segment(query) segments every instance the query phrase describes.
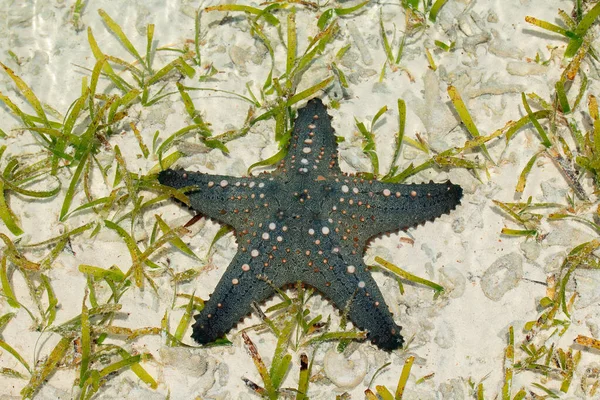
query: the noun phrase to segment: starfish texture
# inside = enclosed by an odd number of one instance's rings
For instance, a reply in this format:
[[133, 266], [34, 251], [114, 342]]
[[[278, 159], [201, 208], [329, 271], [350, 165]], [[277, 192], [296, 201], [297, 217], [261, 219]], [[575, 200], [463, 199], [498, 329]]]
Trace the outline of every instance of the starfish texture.
[[403, 346], [403, 339], [378, 287], [362, 259], [368, 240], [381, 234], [415, 226], [450, 212], [458, 205], [462, 196], [462, 188], [449, 182], [438, 184], [392, 184], [348, 175], [340, 171], [335, 137], [326, 108], [320, 99], [312, 99], [298, 112], [287, 155], [273, 172], [249, 177], [237, 177], [173, 170], [162, 171], [159, 176], [159, 183], [176, 188], [195, 187], [188, 194], [192, 208], [201, 214], [233, 227], [239, 248], [236, 254], [201, 313], [195, 316], [192, 336], [198, 343], [209, 343], [224, 335], [251, 310], [251, 303], [264, 301], [275, 293], [275, 288], [300, 281], [315, 288], [342, 310], [347, 310], [347, 317], [359, 328], [368, 331], [368, 339], [382, 349], [389, 351]]

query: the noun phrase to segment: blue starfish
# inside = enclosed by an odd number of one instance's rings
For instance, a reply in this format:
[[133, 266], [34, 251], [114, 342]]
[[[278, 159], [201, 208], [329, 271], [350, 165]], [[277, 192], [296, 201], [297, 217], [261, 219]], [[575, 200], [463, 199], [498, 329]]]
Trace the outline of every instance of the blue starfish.
[[378, 287], [363, 260], [364, 251], [369, 240], [377, 235], [415, 226], [450, 212], [458, 205], [462, 196], [462, 187], [447, 182], [440, 184], [392, 184], [348, 175], [339, 169], [337, 146], [327, 109], [319, 99], [312, 99], [298, 113], [287, 155], [273, 172], [251, 177], [237, 177], [172, 170], [161, 171], [159, 183], [176, 188], [196, 187], [188, 194], [192, 208], [201, 214], [233, 227], [239, 248], [236, 254], [201, 313], [195, 316], [192, 337], [199, 343], [209, 343], [224, 335], [251, 310], [251, 303], [264, 301], [275, 293], [275, 288], [300, 281], [315, 288], [342, 310], [347, 310], [348, 318], [359, 328], [368, 331], [368, 339], [382, 349], [390, 351], [402, 347], [403, 339]]

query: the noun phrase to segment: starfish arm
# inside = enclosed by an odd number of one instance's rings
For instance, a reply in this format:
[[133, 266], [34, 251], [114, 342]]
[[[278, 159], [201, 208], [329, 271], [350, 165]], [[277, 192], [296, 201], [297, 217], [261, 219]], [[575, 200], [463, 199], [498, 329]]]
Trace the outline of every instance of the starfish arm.
[[353, 264], [348, 264], [340, 257], [330, 257], [328, 267], [322, 267], [302, 274], [302, 281], [315, 288], [334, 303], [337, 308], [346, 312], [349, 319], [357, 327], [368, 332], [367, 338], [380, 348], [389, 351], [400, 348], [404, 342], [400, 333], [401, 329], [395, 322], [376, 283], [361, 260], [357, 258]]
[[266, 218], [269, 212], [269, 207], [277, 205], [276, 192], [276, 184], [274, 180], [264, 177], [236, 177], [217, 175], [212, 175], [196, 172], [188, 172], [184, 170], [173, 170], [169, 169], [162, 171], [159, 175], [159, 182], [164, 185], [179, 189], [192, 186], [198, 188], [187, 193], [190, 200], [190, 207], [201, 214], [231, 226], [237, 231], [247, 227], [250, 220], [260, 220]]
[[331, 218], [337, 221], [337, 229], [344, 232], [346, 240], [351, 241], [357, 252], [361, 250], [369, 239], [380, 234], [410, 228], [434, 219], [450, 212], [459, 204], [462, 197], [462, 188], [449, 182], [438, 184], [434, 183], [424, 184], [390, 184], [377, 181], [363, 181], [354, 179], [346, 183], [342, 182], [334, 188], [338, 193], [339, 197], [332, 196], [330, 203], [325, 207], [329, 208]]
[[192, 338], [202, 344], [210, 343], [223, 336], [240, 321], [243, 317], [251, 312], [251, 306], [253, 302], [260, 303], [274, 294], [274, 284], [269, 282], [269, 278], [261, 274], [262, 270], [258, 261], [254, 261], [249, 253], [238, 252], [217, 285], [209, 300], [205, 302], [203, 310], [194, 317], [196, 321], [193, 327]]
[[337, 160], [338, 156], [336, 138], [331, 123], [331, 118], [328, 114], [325, 106], [319, 98], [312, 98], [304, 108], [298, 110], [298, 115], [294, 123], [294, 129], [290, 140], [288, 153], [278, 166], [277, 173], [286, 174], [296, 174], [319, 177], [335, 176], [341, 174]]

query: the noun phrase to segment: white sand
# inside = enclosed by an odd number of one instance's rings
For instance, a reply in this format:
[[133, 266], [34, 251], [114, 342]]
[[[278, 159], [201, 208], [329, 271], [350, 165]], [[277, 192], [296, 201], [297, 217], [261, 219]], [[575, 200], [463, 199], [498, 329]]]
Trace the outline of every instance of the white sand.
[[[331, 344], [319, 348], [312, 372], [319, 377], [308, 386], [310, 399], [329, 399], [346, 391], [359, 400], [379, 367], [391, 363], [371, 385], [386, 385], [393, 393], [404, 361], [411, 354], [415, 359], [405, 399], [458, 399], [473, 395], [469, 383], [483, 382], [487, 399], [500, 392], [503, 380], [503, 358], [509, 326], [514, 326], [516, 344], [524, 340], [523, 323], [538, 319], [537, 303], [546, 293], [546, 277], [557, 271], [568, 250], [597, 236], [588, 226], [562, 221], [541, 224], [548, 236], [539, 242], [499, 235], [503, 226], [518, 228], [491, 201], [515, 202], [514, 189], [521, 170], [541, 145], [534, 129], [521, 130], [507, 146], [503, 138], [487, 146], [497, 166], [489, 164], [489, 175], [480, 171], [481, 182], [464, 170], [427, 170], [410, 180], [416, 182], [453, 180], [465, 189], [462, 205], [454, 212], [424, 226], [373, 241], [364, 259], [370, 264], [377, 255], [417, 275], [441, 283], [449, 290], [435, 301], [429, 288], [407, 284], [403, 296], [392, 278], [375, 271], [374, 275], [411, 346], [388, 355], [366, 343], [355, 347], [348, 366], [339, 361], [339, 369], [322, 361]], [[339, 65], [350, 81], [347, 98], [340, 101], [339, 110], [329, 109], [337, 134], [347, 139], [340, 147], [343, 171], [351, 173], [371, 168], [353, 118], [368, 122], [384, 104], [390, 109], [375, 129], [382, 173], [388, 171], [397, 125], [397, 98], [407, 100], [406, 136], [422, 135], [436, 151], [463, 144], [470, 137], [452, 114], [446, 88], [450, 83], [458, 88], [482, 134], [487, 134], [524, 115], [520, 91], [534, 92], [548, 100], [553, 95], [567, 41], [524, 22], [527, 15], [559, 24], [557, 10], [572, 11], [572, 1], [516, 0], [472, 3], [449, 0], [438, 15], [438, 22], [408, 40], [401, 64], [409, 73], [387, 69], [383, 83], [377, 83], [385, 57], [379, 34], [380, 11], [390, 38], [395, 34], [394, 49], [404, 27], [404, 15], [398, 2], [369, 5], [361, 14], [339, 20], [340, 36], [304, 76], [299, 92], [332, 74], [328, 67], [340, 47], [352, 42], [352, 48]], [[81, 92], [81, 79], [95, 63], [84, 31], [77, 33], [69, 21], [70, 0], [3, 3], [0, 11], [0, 60], [24, 79], [43, 102], [64, 113]], [[159, 383], [157, 391], [150, 390], [129, 370], [111, 379], [101, 391], [100, 398], [131, 397], [186, 399], [257, 399], [240, 378], [263, 384], [237, 331], [260, 321], [255, 315], [244, 320], [228, 335], [234, 346], [205, 349], [167, 348], [164, 336], [147, 336], [128, 342], [117, 336], [109, 340], [133, 352], [149, 352], [155, 359], [142, 364]], [[145, 25], [154, 22], [159, 46], [181, 47], [184, 41], [193, 39], [193, 14], [198, 2], [122, 1], [97, 0], [87, 5], [81, 23], [92, 30], [103, 52], [132, 59], [107, 30], [96, 10], [102, 8], [121, 26], [142, 54], [145, 47]], [[185, 85], [230, 90], [247, 96], [247, 81], [257, 94], [271, 62], [251, 38], [248, 25], [239, 13], [211, 12], [203, 17], [203, 60], [221, 71], [207, 84], [185, 79]], [[114, 264], [126, 271], [132, 263], [126, 245], [110, 230], [106, 228], [93, 240], [86, 234], [71, 239], [72, 252], [64, 250], [47, 273], [59, 300], [57, 325], [80, 313], [86, 282], [78, 267], [82, 263], [107, 268]], [[153, 260], [178, 272], [206, 264], [210, 266], [198, 278], [177, 288], [179, 292], [207, 298], [237, 249], [231, 234], [221, 239], [208, 259], [207, 251], [219, 225], [202, 221], [193, 228], [195, 235], [184, 238], [203, 262], [195, 261], [166, 246]], [[127, 124], [134, 120], [149, 147], [157, 129], [162, 140], [190, 122], [177, 93], [152, 107], [133, 106], [122, 127], [124, 134], [111, 137], [111, 146], [118, 145], [131, 172], [145, 174], [158, 160], [144, 158]], [[217, 150], [180, 159], [180, 166], [212, 173], [243, 175], [249, 165], [276, 153], [272, 122], [258, 124], [247, 136], [227, 144], [232, 154], [226, 158]], [[63, 223], [57, 220], [72, 171], [60, 174], [64, 190], [48, 202], [8, 195], [25, 231], [22, 244], [45, 240], [96, 218], [92, 213], [78, 213]], [[165, 311], [169, 312], [172, 333], [181, 317], [183, 301], [172, 310], [173, 287], [168, 274], [157, 278], [159, 295], [133, 287], [122, 297], [122, 315], [115, 325], [133, 328], [160, 327]], [[582, 350], [571, 344], [577, 335], [598, 336], [599, 277], [596, 270], [578, 274], [579, 295], [567, 334], [547, 341], [565, 349]], [[23, 309], [14, 309], [0, 299], [0, 314], [17, 313], [0, 335], [32, 365], [47, 356], [61, 337], [31, 330], [32, 321]], [[217, 133], [242, 126], [249, 105], [235, 97], [213, 92], [190, 92], [197, 108]], [[533, 168], [522, 200], [565, 203], [570, 188], [549, 158], [541, 157]], [[9, 136], [2, 169], [8, 156], [41, 151], [30, 133], [15, 130], [20, 124], [3, 106], [0, 110], [0, 126]], [[514, 275], [514, 287], [506, 293], [484, 295], [481, 280], [490, 265], [507, 256]], [[139, 239], [149, 236], [157, 213], [173, 227], [185, 223], [191, 214], [170, 201], [145, 213], [143, 224], [135, 228]], [[78, 394], [72, 387], [79, 370], [71, 368], [56, 372], [38, 393], [39, 398], [72, 398]], [[307, 46], [306, 37], [316, 34], [316, 14], [297, 6], [299, 52]], [[569, 393], [570, 398], [585, 398], [579, 383], [586, 368], [600, 363], [597, 353], [584, 351]], [[274, 334], [248, 332], [269, 366], [276, 341]], [[0, 395], [17, 396], [27, 381], [0, 376]], [[521, 386], [543, 394], [531, 384], [543, 382], [541, 375], [522, 373], [515, 375], [513, 396]], [[17, 271], [11, 279], [20, 302], [35, 310], [21, 275]], [[283, 387], [297, 387], [299, 355], [312, 349], [290, 350], [294, 360]], [[406, 145], [399, 163], [402, 169], [425, 160], [424, 154]], [[318, 296], [311, 311], [339, 320], [339, 312]], [[586, 61], [582, 67], [590, 80], [589, 93], [599, 93], [597, 68]], [[15, 101], [19, 98], [7, 74], [0, 73], [0, 91]], [[0, 366], [27, 373], [9, 353], [0, 350]], [[101, 197], [110, 193], [98, 173], [93, 175], [94, 196]], [[452, 52], [437, 51], [433, 41], [457, 42]], [[283, 45], [276, 47], [278, 74], [285, 68]], [[429, 48], [438, 67], [436, 73], [429, 69], [423, 46]], [[490, 280], [492, 291], [508, 272], [500, 269]], [[153, 64], [158, 68], [173, 58], [161, 52]], [[558, 391], [561, 380], [549, 378], [543, 385]], [[361, 36], [365, 46], [361, 54], [351, 31]], [[547, 67], [533, 62], [537, 52], [543, 60], [553, 57]], [[104, 151], [97, 156], [105, 166], [113, 153]], [[26, 254], [38, 261], [49, 249]], [[86, 201], [81, 193], [77, 194], [72, 209]], [[574, 119], [581, 121], [587, 95]], [[9, 49], [20, 59], [20, 66], [6, 54]], [[432, 378], [416, 385], [417, 380], [432, 373]], [[190, 328], [183, 339], [191, 346]], [[15, 239], [3, 225], [0, 231]], [[358, 4], [344, 1], [342, 8]], [[582, 182], [591, 195], [589, 182]], [[108, 172], [112, 184], [114, 168]]]

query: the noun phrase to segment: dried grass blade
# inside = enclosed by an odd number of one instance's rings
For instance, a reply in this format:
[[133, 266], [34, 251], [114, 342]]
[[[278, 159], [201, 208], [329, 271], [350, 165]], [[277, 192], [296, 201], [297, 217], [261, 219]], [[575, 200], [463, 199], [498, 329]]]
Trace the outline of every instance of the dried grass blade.
[[385, 27], [383, 22], [382, 9], [380, 9], [380, 14], [379, 18], [380, 26], [380, 37], [381, 35], [385, 54], [386, 54], [387, 60], [390, 64], [394, 64], [394, 58], [391, 46], [385, 30]]
[[552, 144], [543, 128], [537, 120], [537, 118], [531, 109], [528, 103], [526, 98], [525, 93], [521, 93], [522, 101], [525, 109], [529, 118], [529, 119], [536, 129], [542, 140], [542, 143], [546, 148], [551, 147]]
[[178, 341], [182, 341], [184, 334], [188, 327], [190, 321], [192, 317], [194, 302], [194, 297], [193, 294], [190, 298], [185, 310], [177, 327], [174, 336]]
[[373, 393], [370, 389], [366, 389], [364, 393], [365, 393], [366, 400], [379, 400], [379, 399], [375, 393]]
[[85, 165], [88, 160], [89, 152], [86, 151], [80, 159], [77, 167], [74, 173], [69, 186], [65, 195], [59, 218], [60, 221], [63, 221], [68, 213], [69, 209], [74, 197], [76, 188], [84, 169]]
[[[35, 125], [32, 116], [25, 113], [15, 104], [6, 96], [0, 91], [0, 99], [16, 116], [20, 117], [26, 127], [34, 127]], [[49, 139], [42, 135], [40, 135], [42, 139], [48, 143], [50, 142]]]
[[35, 109], [36, 113], [46, 127], [51, 127], [45, 112], [41, 103], [32, 90], [23, 80], [14, 73], [14, 71], [2, 63], [0, 61], [0, 65], [14, 82], [18, 89], [31, 105]]
[[120, 26], [102, 9], [99, 9], [98, 12], [112, 33], [115, 34], [121, 43], [130, 54], [136, 58], [139, 63], [147, 68], [146, 64], [131, 42], [127, 37]]
[[376, 256], [375, 261], [391, 272], [400, 277], [408, 280], [413, 282], [422, 284], [431, 288], [435, 291], [435, 298], [445, 290], [442, 286], [428, 280], [421, 278], [410, 273], [385, 260], [378, 256]]
[[203, 122], [203, 124], [193, 124], [178, 130], [166, 139], [164, 141], [159, 147], [156, 152], [162, 160], [162, 154], [171, 147], [174, 143], [174, 141], [180, 137], [193, 131], [197, 131], [197, 133], [205, 137], [212, 135], [210, 131], [206, 130], [206, 126]]
[[[131, 364], [130, 368], [136, 375], [141, 380], [145, 383], [152, 389], [157, 389], [158, 385], [156, 381], [142, 366], [139, 362]], [[122, 358], [132, 357], [128, 352], [121, 348], [119, 352]], [[143, 358], [147, 358], [148, 355], [142, 354]]]
[[5, 176], [0, 176], [0, 182], [8, 189], [15, 192], [25, 196], [36, 198], [48, 198], [54, 196], [60, 192], [61, 184], [60, 180], [54, 177], [57, 183], [56, 187], [50, 190], [44, 191], [37, 191], [24, 189], [14, 184], [6, 178], [6, 173]]
[[21, 269], [31, 271], [40, 271], [40, 264], [27, 260], [17, 249], [13, 242], [4, 234], [0, 233], [0, 238], [4, 241], [6, 245], [6, 249], [4, 251], [5, 256], [16, 266]]
[[[112, 68], [109, 63], [105, 62], [106, 57], [103, 53], [99, 47], [97, 43], [90, 27], [88, 27], [88, 41], [93, 54], [97, 61], [102, 63], [102, 70], [108, 77], [118, 88], [124, 92], [126, 92], [131, 89], [131, 85], [129, 84], [123, 79], [116, 74]], [[93, 97], [91, 95], [90, 99]]]
[[44, 241], [25, 245], [22, 245], [23, 248], [31, 248], [50, 245], [70, 238], [73, 236], [80, 234], [86, 231], [94, 226], [96, 222], [89, 222], [89, 223], [73, 229], [62, 234]]
[[18, 236], [22, 235], [24, 232], [19, 225], [17, 216], [14, 213], [9, 207], [5, 197], [5, 192], [4, 183], [0, 178], [0, 218], [13, 235]]
[[150, 151], [144, 142], [144, 139], [142, 138], [142, 134], [135, 124], [133, 122], [129, 122], [129, 126], [133, 132], [134, 135], [137, 140], [143, 155], [145, 159], [146, 158], [150, 155]]
[[87, 298], [87, 292], [82, 301], [81, 320], [81, 351], [80, 374], [80, 387], [83, 387], [87, 379], [88, 369], [90, 361], [91, 349], [91, 332], [89, 314], [89, 309], [85, 303]]
[[0, 375], [2, 375], [10, 378], [14, 378], [26, 380], [27, 376], [15, 370], [10, 368], [9, 368], [4, 367], [0, 368]]
[[46, 381], [51, 374], [55, 371], [58, 365], [63, 359], [71, 345], [72, 338], [68, 337], [63, 337], [58, 343], [52, 351], [45, 362], [35, 370], [28, 384], [20, 391], [24, 399], [32, 399], [39, 389]]
[[448, 1], [446, 0], [437, 0], [430, 9], [429, 16], [430, 21], [435, 22], [438, 14], [443, 5]]
[[[181, 238], [176, 237], [170, 241], [171, 244], [181, 251], [189, 256], [198, 260], [200, 260], [191, 249], [185, 244]], [[169, 226], [159, 215], [155, 215], [158, 225], [163, 233], [163, 234], [167, 234], [173, 231]]]
[[296, 94], [289, 99], [286, 103], [286, 107], [292, 106], [294, 104], [307, 98], [317, 92], [327, 87], [335, 78], [335, 76], [330, 76], [332, 77], [327, 78], [319, 83], [301, 92]]
[[[259, 161], [249, 166], [247, 173], [250, 175], [253, 169], [258, 167], [271, 166], [277, 163], [281, 160], [287, 155], [288, 151], [289, 150], [285, 147], [284, 147], [274, 155], [264, 160]], [[288, 138], [289, 140], [289, 136], [288, 134]]]
[[265, 365], [255, 345], [245, 332], [242, 332], [242, 337], [244, 341], [246, 348], [248, 352], [252, 358], [255, 365], [263, 381], [266, 390], [270, 398], [276, 399], [277, 395], [272, 384], [271, 378]]
[[[511, 122], [509, 128], [506, 132], [506, 138], [507, 144], [516, 133], [519, 129], [531, 122], [531, 119], [529, 115], [527, 115], [515, 122]], [[540, 110], [532, 113], [532, 116], [537, 120], [550, 117], [551, 111], [549, 110]]]
[[561, 108], [561, 109], [564, 114], [568, 114], [571, 112], [571, 108], [568, 101], [563, 82], [559, 80], [559, 81], [556, 82], [555, 87], [556, 92]]
[[129, 273], [133, 272], [134, 281], [138, 287], [142, 287], [143, 283], [142, 269], [141, 260], [141, 252], [134, 240], [124, 229], [117, 224], [109, 220], [105, 220], [105, 225], [109, 228], [115, 230], [119, 236], [123, 239], [130, 253], [132, 260], [132, 266], [130, 270], [126, 275], [129, 275]]
[[195, 72], [190, 75], [190, 70], [189, 72], [187, 68], [183, 67], [188, 65], [184, 62], [192, 56], [187, 54], [170, 62], [163, 67], [154, 74], [146, 83], [146, 87], [151, 86], [165, 77], [169, 72], [175, 68], [179, 70], [191, 79]]
[[[480, 135], [478, 130], [470, 115], [470, 114], [457, 89], [453, 86], [449, 85], [447, 89], [448, 93], [456, 111], [458, 114], [461, 120], [471, 135], [475, 138], [479, 137]], [[484, 143], [480, 147], [483, 153], [491, 162], [495, 164], [489, 153]]]
[[145, 64], [148, 70], [151, 71], [152, 55], [153, 40], [155, 29], [155, 25], [153, 24], [148, 24], [147, 29], [147, 43], [145, 59], [146, 60], [146, 64]]
[[542, 152], [538, 152], [533, 155], [528, 162], [521, 173], [516, 187], [515, 190], [516, 193], [523, 193], [526, 183], [527, 177], [539, 155], [543, 153]]
[[385, 386], [381, 385], [376, 385], [376, 389], [377, 393], [382, 400], [395, 400], [394, 397], [390, 391]]
[[309, 383], [310, 373], [310, 367], [307, 355], [303, 352], [300, 356], [300, 369], [298, 383], [298, 393], [296, 396], [296, 400], [307, 400], [308, 387]]
[[537, 230], [521, 230], [505, 228], [502, 228], [501, 233], [501, 234], [509, 236], [513, 236], [517, 237], [520, 236], [533, 237], [537, 235]]
[[270, 375], [272, 382], [273, 388], [279, 388], [287, 372], [291, 359], [291, 355], [287, 354], [287, 350], [291, 336], [296, 325], [296, 321], [294, 317], [287, 320], [285, 325], [278, 335], [278, 339], [270, 370]]
[[219, 5], [205, 8], [204, 11], [208, 12], [213, 11], [238, 11], [245, 12], [251, 14], [256, 15], [263, 18], [270, 24], [274, 26], [279, 26], [280, 22], [275, 16], [269, 13], [270, 9], [268, 10], [262, 10], [258, 8], [245, 5], [233, 4], [226, 4], [224, 5]]
[[[8, 278], [7, 269], [7, 264], [6, 262], [7, 258], [4, 254], [0, 262], [1, 266], [0, 273], [0, 279], [1, 283], [2, 291], [9, 305], [13, 308], [20, 308], [20, 304], [17, 300]], [[0, 324], [0, 330], [3, 326], [3, 324]]]
[[293, 10], [288, 14], [287, 23], [287, 43], [286, 66], [286, 72], [289, 77], [291, 77], [292, 70], [294, 67], [296, 59], [297, 45], [297, 37], [295, 15], [295, 9], [291, 9]]
[[58, 300], [52, 287], [50, 283], [50, 279], [44, 274], [41, 274], [40, 277], [43, 286], [46, 291], [48, 299], [48, 306], [45, 313], [44, 317], [46, 321], [46, 325], [49, 326], [53, 324], [56, 317], [56, 312], [58, 304]]
[[576, 37], [574, 33], [563, 28], [559, 26], [543, 20], [530, 16], [526, 16], [525, 21], [531, 24], [552, 32], [557, 33], [563, 36], [567, 37], [572, 38]]
[[91, 275], [96, 279], [109, 279], [115, 282], [119, 282], [123, 281], [125, 276], [123, 272], [117, 267], [109, 269], [105, 269], [89, 265], [80, 264], [78, 268], [79, 271], [85, 274]]
[[131, 356], [123, 359], [112, 364], [106, 367], [99, 371], [99, 375], [101, 378], [106, 376], [110, 374], [113, 374], [121, 370], [132, 367], [132, 365], [138, 364], [141, 360], [141, 355], [134, 355], [136, 356]]
[[583, 16], [577, 27], [575, 31], [576, 34], [581, 37], [585, 36], [587, 32], [592, 25], [600, 15], [600, 3], [597, 3], [590, 11]]
[[[3, 340], [0, 339], [0, 347], [17, 359], [27, 370], [30, 374], [32, 372], [30, 367], [23, 357], [11, 346]], [[2, 317], [3, 318], [10, 315], [14, 315], [14, 313], [10, 313]]]
[[394, 154], [389, 168], [390, 172], [393, 170], [396, 163], [398, 159], [404, 138], [406, 122], [406, 104], [404, 100], [398, 98], [398, 126], [399, 124], [398, 132], [396, 136]]
[[410, 373], [415, 357], [411, 356], [406, 359], [399, 380], [395, 394], [395, 400], [402, 400], [406, 384], [410, 375]]
[[515, 349], [514, 348], [514, 331], [513, 326], [510, 325], [508, 335], [508, 344], [505, 350], [504, 365], [504, 383], [502, 389], [502, 400], [511, 400], [511, 393], [513, 376], [514, 356]]
[[587, 336], [582, 335], [578, 335], [574, 340], [574, 344], [575, 343], [588, 348], [592, 348], [598, 350], [600, 350], [600, 340], [595, 339]]
[[302, 343], [299, 347], [305, 347], [314, 344], [326, 341], [356, 340], [361, 341], [367, 338], [367, 332], [356, 332], [340, 331], [338, 332], [327, 332], [322, 334], [317, 337], [312, 338]]

